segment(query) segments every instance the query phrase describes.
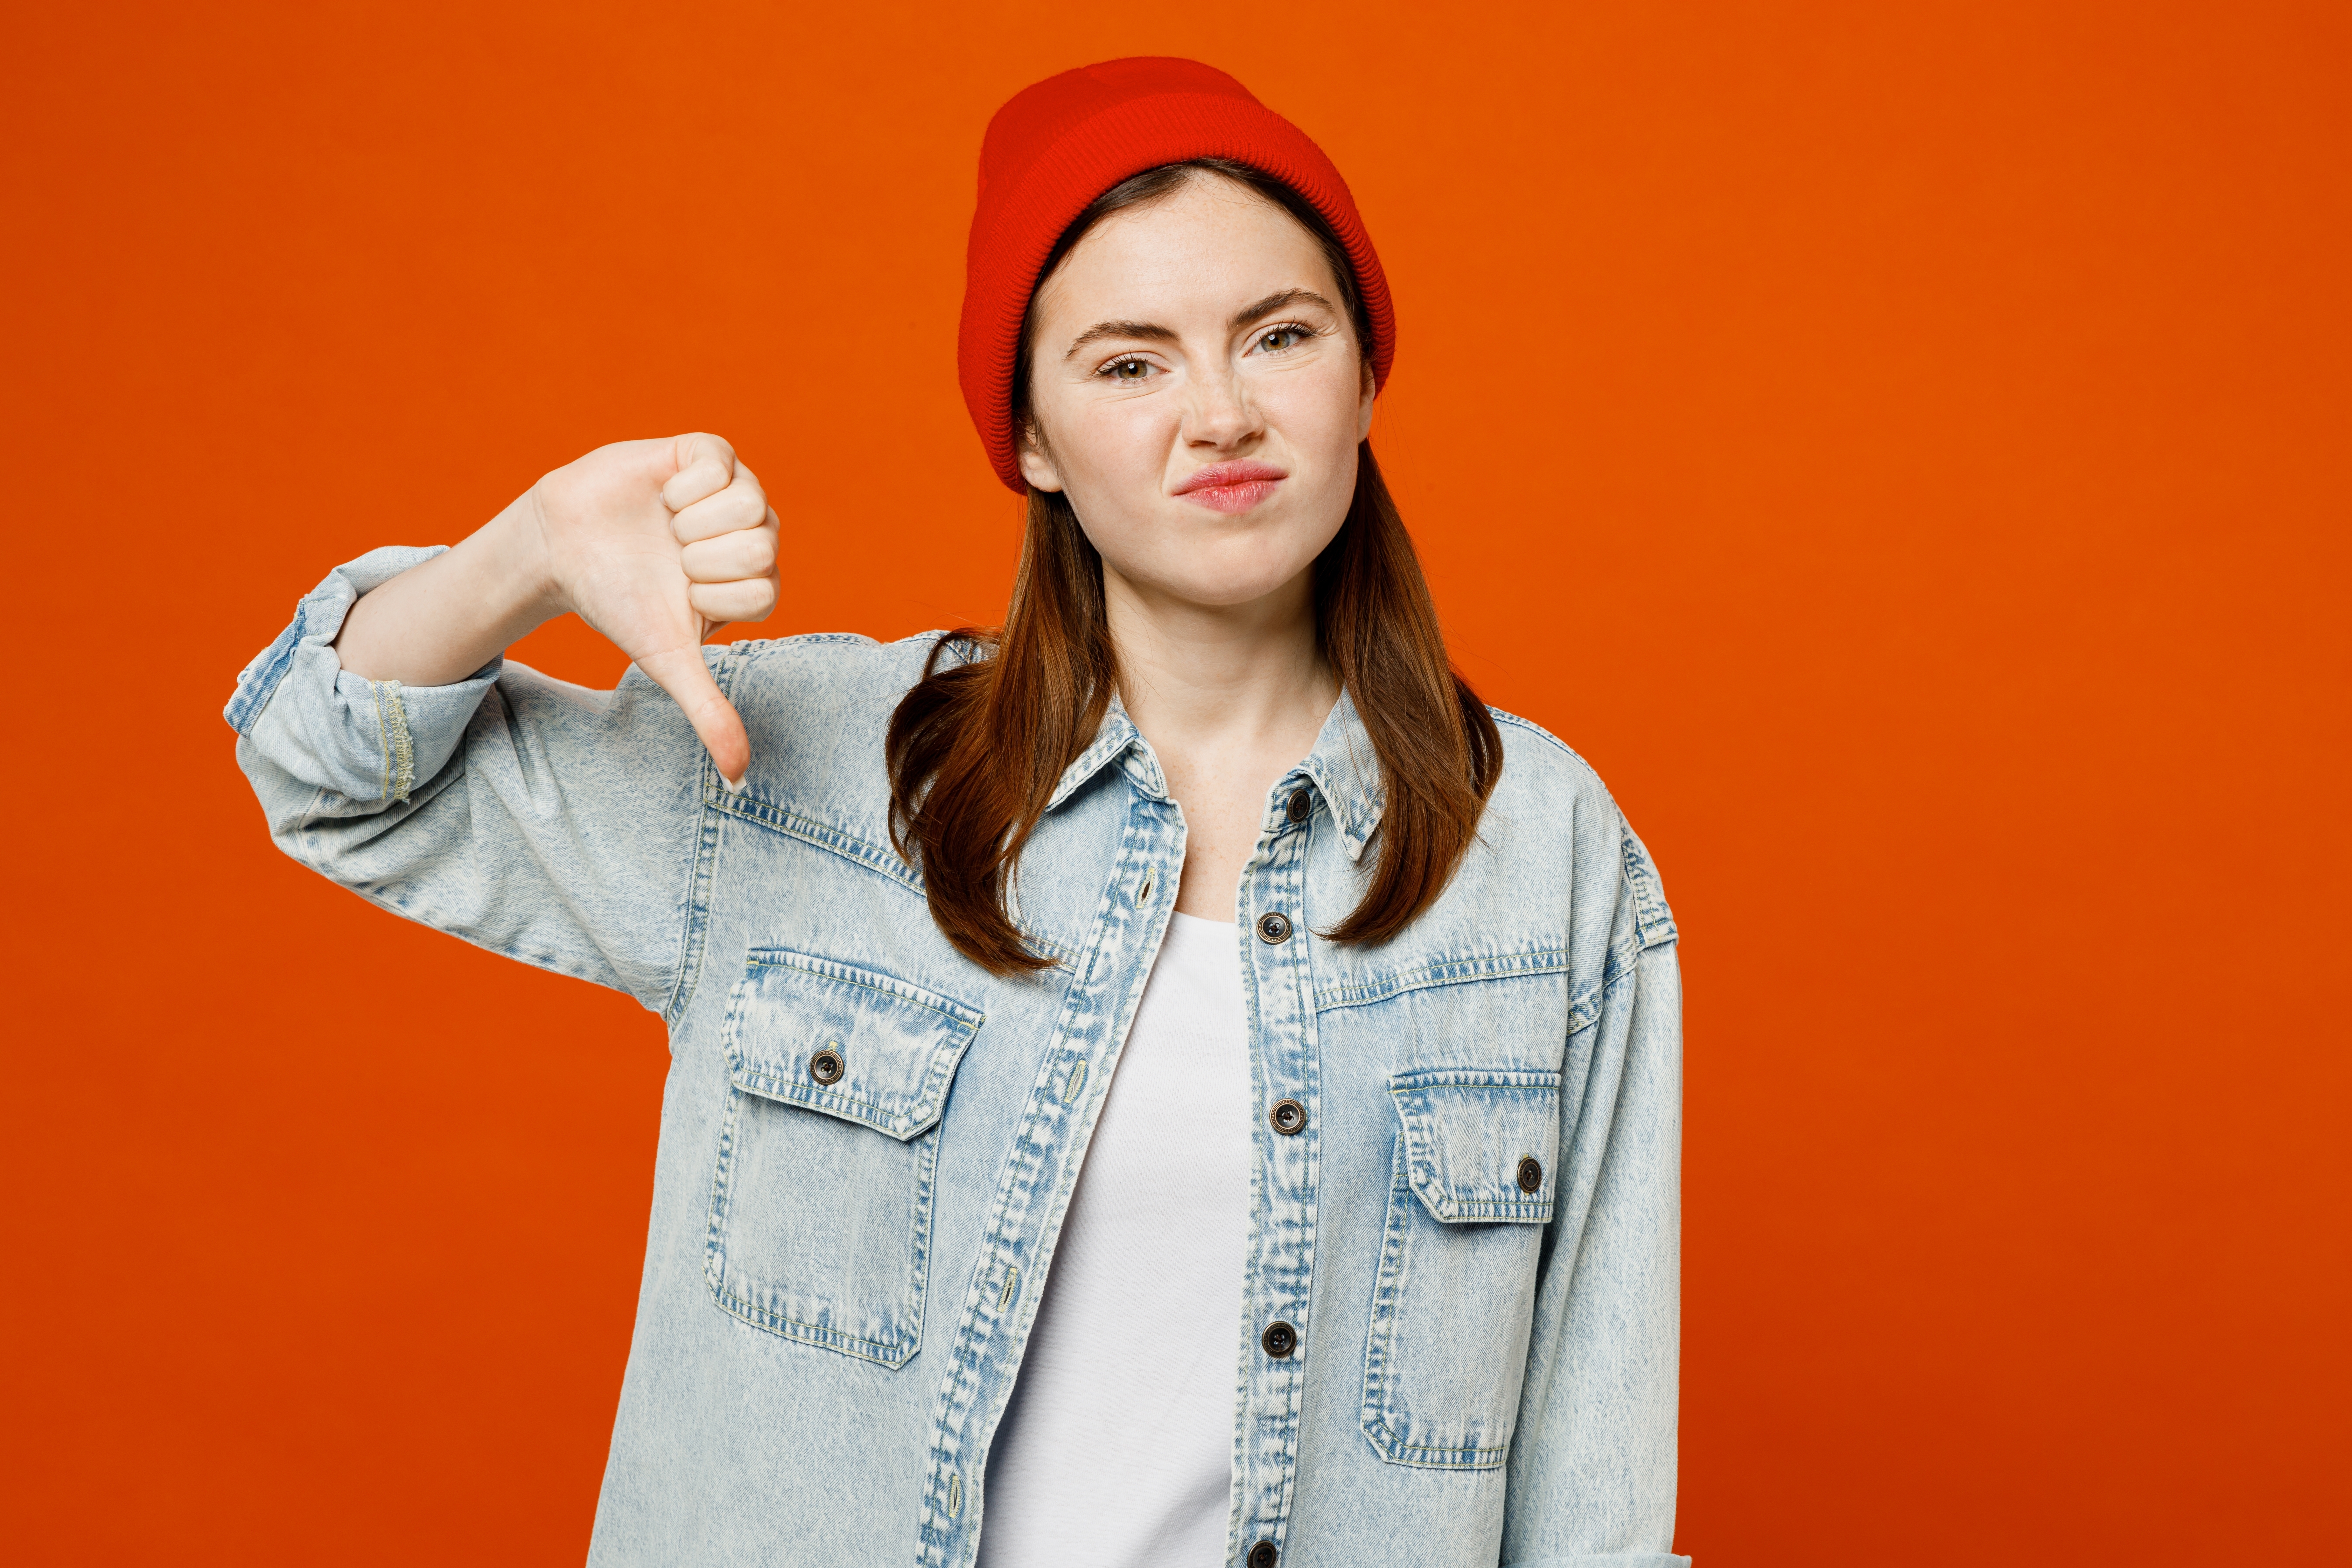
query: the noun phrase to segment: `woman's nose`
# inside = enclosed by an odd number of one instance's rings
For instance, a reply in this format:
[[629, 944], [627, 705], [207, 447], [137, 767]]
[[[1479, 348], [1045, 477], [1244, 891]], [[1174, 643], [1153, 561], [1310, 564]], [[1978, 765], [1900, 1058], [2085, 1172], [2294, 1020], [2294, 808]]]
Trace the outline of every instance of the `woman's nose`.
[[1187, 388], [1182, 434], [1187, 444], [1229, 449], [1262, 431], [1263, 425], [1241, 377], [1229, 369], [1221, 374], [1195, 377]]

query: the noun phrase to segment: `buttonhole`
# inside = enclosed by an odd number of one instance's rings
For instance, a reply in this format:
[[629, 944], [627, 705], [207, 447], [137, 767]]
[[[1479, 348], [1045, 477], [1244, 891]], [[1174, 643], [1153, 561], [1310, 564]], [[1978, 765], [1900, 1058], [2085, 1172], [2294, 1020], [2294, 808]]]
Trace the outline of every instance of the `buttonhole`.
[[1010, 1270], [1001, 1291], [997, 1309], [1002, 1311], [1009, 1303], [1013, 1297], [1019, 1279], [1019, 1269], [1015, 1268]]
[[960, 1475], [951, 1474], [948, 1489], [948, 1512], [951, 1518], [960, 1516], [961, 1490]]
[[1066, 1104], [1074, 1102], [1081, 1091], [1087, 1074], [1087, 1063], [1082, 1060], [1073, 1069], [1062, 1099]]

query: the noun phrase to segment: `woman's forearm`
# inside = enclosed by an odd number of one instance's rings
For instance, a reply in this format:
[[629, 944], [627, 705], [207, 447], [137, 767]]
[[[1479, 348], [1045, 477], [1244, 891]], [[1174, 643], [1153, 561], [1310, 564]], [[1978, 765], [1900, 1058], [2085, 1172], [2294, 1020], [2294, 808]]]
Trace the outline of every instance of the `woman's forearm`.
[[481, 668], [514, 642], [565, 608], [546, 571], [546, 554], [534, 491], [526, 494], [457, 546], [367, 594], [353, 606], [334, 646], [344, 668], [364, 679], [425, 687], [450, 685]]

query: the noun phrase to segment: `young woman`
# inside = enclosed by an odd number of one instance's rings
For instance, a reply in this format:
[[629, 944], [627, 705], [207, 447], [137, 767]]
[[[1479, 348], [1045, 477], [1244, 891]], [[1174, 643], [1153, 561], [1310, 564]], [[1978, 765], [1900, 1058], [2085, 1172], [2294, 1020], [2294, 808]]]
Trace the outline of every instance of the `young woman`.
[[[1146, 58], [1075, 70], [1027, 89], [996, 116], [984, 146], [961, 348], [964, 390], [996, 472], [1030, 500], [1025, 547], [1006, 626], [881, 645], [846, 635], [701, 647], [713, 629], [773, 608], [780, 523], [750, 468], [710, 436], [608, 446], [552, 474], [454, 550], [383, 549], [332, 572], [244, 678], [227, 713], [281, 847], [384, 907], [530, 963], [628, 990], [668, 1023], [673, 1047], [639, 1315], [591, 1552], [604, 1563], [1336, 1565], [1672, 1563], [1677, 1334], [1679, 1048], [1675, 929], [1646, 854], [1590, 769], [1541, 729], [1482, 706], [1449, 670], [1428, 593], [1366, 440], [1396, 335], [1385, 279], [1345, 184], [1314, 144], [1216, 70]], [[500, 660], [510, 641], [560, 613], [577, 612], [635, 659], [617, 691], [584, 691]]]

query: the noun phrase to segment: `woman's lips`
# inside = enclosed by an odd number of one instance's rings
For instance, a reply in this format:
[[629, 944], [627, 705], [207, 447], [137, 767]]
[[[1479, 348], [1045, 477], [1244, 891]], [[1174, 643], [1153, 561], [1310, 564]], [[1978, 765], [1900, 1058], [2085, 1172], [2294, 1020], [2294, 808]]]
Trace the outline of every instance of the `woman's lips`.
[[1174, 493], [1182, 500], [1229, 515], [1247, 510], [1272, 496], [1278, 483], [1288, 476], [1286, 469], [1261, 462], [1237, 461], [1211, 465], [1194, 472], [1175, 486]]

